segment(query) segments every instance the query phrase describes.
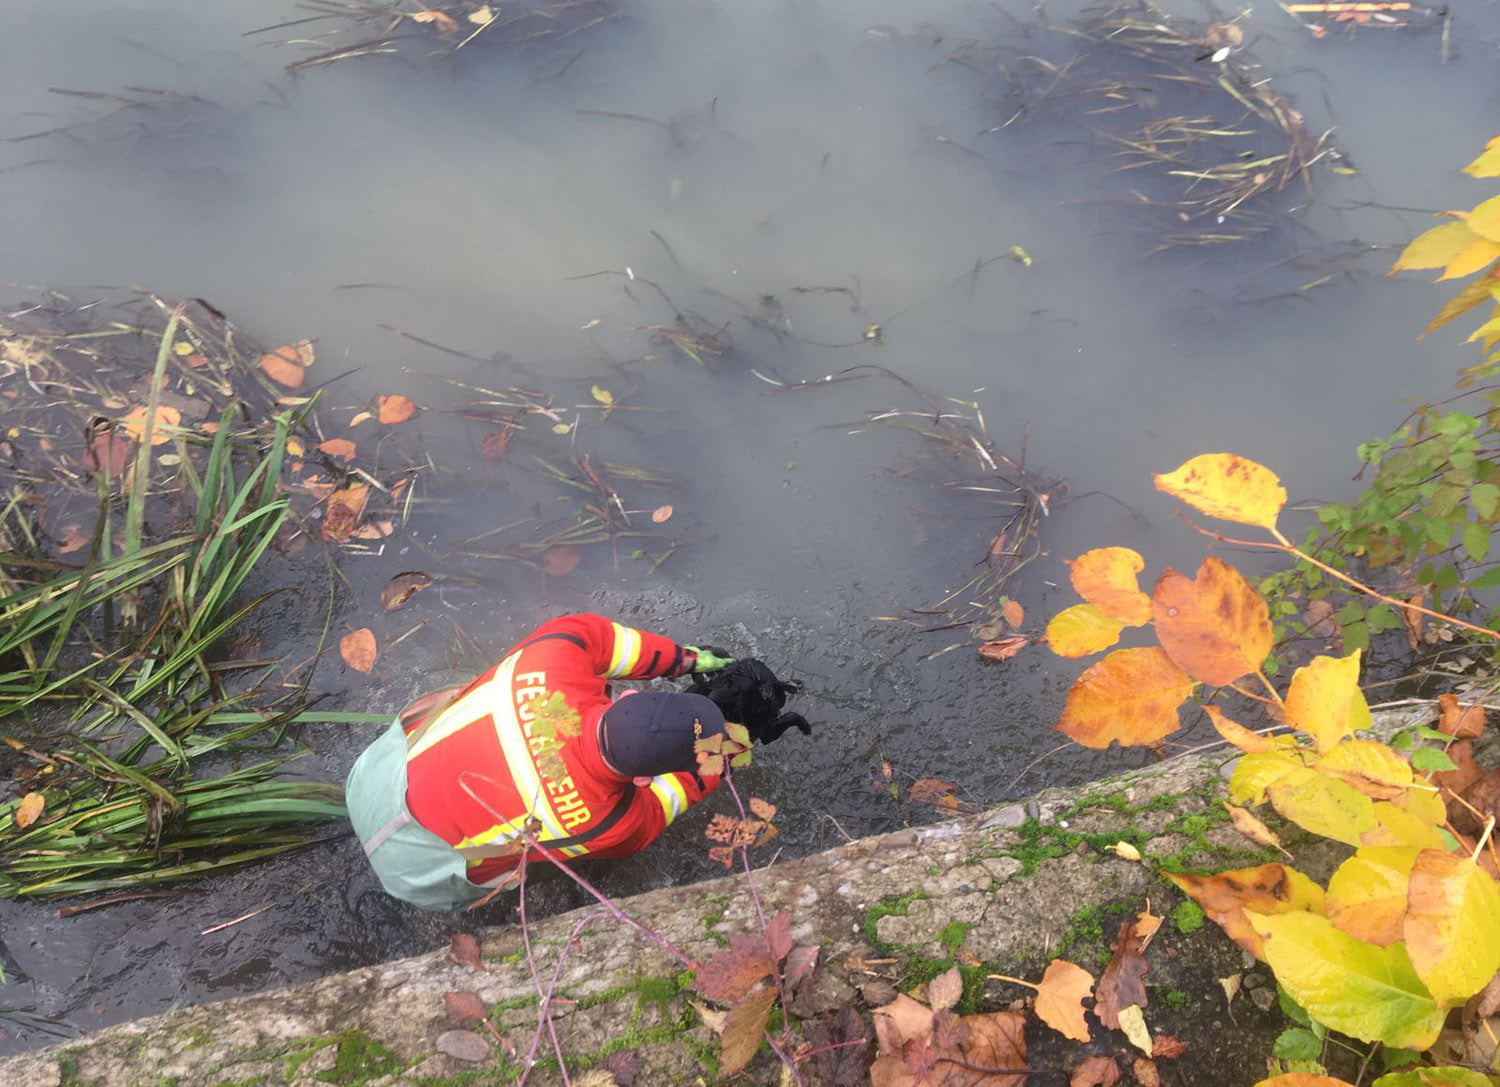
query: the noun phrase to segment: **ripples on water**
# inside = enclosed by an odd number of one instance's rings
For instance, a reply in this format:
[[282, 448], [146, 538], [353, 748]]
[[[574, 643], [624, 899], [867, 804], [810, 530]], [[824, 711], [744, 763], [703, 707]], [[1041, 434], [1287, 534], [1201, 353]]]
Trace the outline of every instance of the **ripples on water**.
[[[1014, 41], [1028, 8], [971, 3], [628, 4], [630, 18], [534, 49], [356, 59], [287, 75], [283, 66], [313, 50], [278, 42], [316, 28], [245, 33], [304, 13], [291, 4], [18, 0], [8, 11], [0, 136], [66, 130], [0, 146], [7, 301], [25, 301], [29, 285], [124, 284], [207, 298], [266, 341], [313, 337], [325, 375], [356, 368], [329, 391], [332, 406], [400, 390], [435, 408], [461, 400], [451, 383], [533, 386], [585, 404], [595, 383], [656, 412], [618, 413], [609, 454], [687, 477], [671, 496], [690, 544], [652, 576], [600, 555], [555, 581], [497, 562], [448, 560], [479, 586], [424, 593], [401, 615], [432, 622], [386, 657], [377, 681], [327, 671], [351, 708], [388, 709], [465, 666], [452, 625], [495, 654], [544, 614], [588, 606], [676, 635], [751, 650], [805, 680], [813, 740], [793, 735], [759, 757], [746, 785], [780, 805], [786, 856], [926, 817], [885, 799], [872, 784], [882, 757], [906, 777], [941, 776], [978, 804], [1110, 771], [1130, 757], [1053, 754], [1050, 727], [1073, 672], [1036, 653], [996, 668], [872, 617], [927, 605], [970, 578], [995, 528], [988, 512], [902, 478], [922, 442], [893, 428], [850, 434], [869, 412], [912, 403], [881, 378], [775, 395], [749, 369], [796, 382], [875, 362], [937, 394], [977, 400], [998, 445], [1049, 479], [1066, 477], [1076, 501], [1057, 510], [1016, 595], [1039, 618], [1067, 602], [1061, 557], [1104, 543], [1131, 543], [1159, 564], [1194, 565], [1199, 552], [1148, 478], [1199, 451], [1231, 449], [1273, 465], [1298, 501], [1349, 495], [1355, 443], [1390, 430], [1404, 397], [1440, 395], [1465, 359], [1449, 338], [1412, 342], [1441, 296], [1419, 282], [1383, 280], [1384, 252], [1307, 296], [1261, 301], [1317, 276], [1284, 264], [1399, 244], [1428, 224], [1423, 214], [1378, 209], [1470, 206], [1489, 192], [1456, 172], [1493, 133], [1496, 3], [1471, 4], [1445, 67], [1434, 36], [1371, 33], [1315, 43], [1264, 2], [1250, 36], [1255, 55], [1319, 130], [1333, 124], [1360, 177], [1318, 176], [1318, 196], [1259, 245], [1140, 257], [1153, 243], [1118, 205], [1130, 192], [1079, 119], [1064, 112], [986, 134], [1010, 113], [991, 73], [947, 59], [964, 43]], [[5, 904], [2, 1004], [29, 1005], [74, 1030], [430, 948], [461, 921], [407, 911], [381, 894], [348, 841], [220, 880], [183, 899], [127, 904], [59, 921], [51, 907]], [[545, 496], [477, 456], [478, 435], [434, 413], [422, 425], [454, 500], [415, 526], [435, 549], [529, 513]], [[707, 875], [699, 812], [646, 854], [593, 872], [611, 894]], [[714, 373], [652, 345], [643, 326], [670, 324], [674, 306], [728, 332], [737, 352]], [[396, 551], [350, 564], [355, 607], [376, 616], [378, 586], [419, 557]], [[329, 729], [301, 772], [341, 778], [363, 738]], [[28, 1018], [6, 1019], [0, 1051], [46, 1043], [47, 1030]], [[154, 99], [149, 109], [48, 92], [52, 87]], [[539, 881], [539, 910], [577, 901], [561, 880]], [[383, 324], [454, 347], [486, 364], [424, 349]], [[205, 937], [197, 932], [270, 902], [274, 911]], [[260, 619], [268, 635], [297, 623], [287, 604]], [[1001, 258], [1019, 244], [1033, 266]]]

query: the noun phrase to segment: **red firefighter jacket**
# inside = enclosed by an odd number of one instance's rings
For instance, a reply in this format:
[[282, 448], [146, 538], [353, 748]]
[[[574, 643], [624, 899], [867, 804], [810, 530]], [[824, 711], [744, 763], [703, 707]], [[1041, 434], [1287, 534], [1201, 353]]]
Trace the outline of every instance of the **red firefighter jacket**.
[[[540, 843], [582, 835], [612, 818], [606, 829], [583, 844], [555, 848], [562, 856], [623, 857], [643, 850], [681, 813], [718, 787], [719, 778], [705, 775], [702, 788], [690, 773], [661, 774], [643, 789], [610, 769], [600, 753], [599, 720], [611, 703], [606, 686], [608, 679], [642, 679], [673, 675], [682, 665], [683, 649], [671, 640], [590, 614], [574, 614], [547, 621], [500, 662], [466, 686], [446, 708], [408, 728], [407, 806], [417, 822], [470, 857], [468, 879], [480, 884], [516, 867], [520, 859], [512, 845], [529, 817], [541, 822]], [[475, 858], [488, 848], [505, 855]]]

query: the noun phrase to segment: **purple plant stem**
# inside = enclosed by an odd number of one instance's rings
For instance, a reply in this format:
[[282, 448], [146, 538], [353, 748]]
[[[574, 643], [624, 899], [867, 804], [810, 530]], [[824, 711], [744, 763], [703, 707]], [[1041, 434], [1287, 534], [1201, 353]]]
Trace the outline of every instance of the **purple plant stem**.
[[533, 1066], [543, 1026], [548, 1032], [558, 1061], [560, 1074], [566, 1087], [570, 1084], [562, 1052], [549, 1009], [549, 993], [543, 990], [530, 939], [525, 902], [527, 856], [523, 851], [518, 862], [520, 874], [519, 879], [518, 907], [520, 924], [527, 964], [536, 990], [542, 998], [538, 1008], [538, 1025], [524, 1064], [520, 1082], [523, 1086]]

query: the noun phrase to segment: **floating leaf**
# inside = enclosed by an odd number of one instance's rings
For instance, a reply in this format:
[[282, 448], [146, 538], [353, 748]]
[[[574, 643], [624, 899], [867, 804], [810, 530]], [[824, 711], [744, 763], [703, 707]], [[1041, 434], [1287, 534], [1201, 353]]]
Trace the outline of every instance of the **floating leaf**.
[[1336, 927], [1359, 940], [1383, 947], [1403, 938], [1403, 928], [1411, 869], [1420, 851], [1414, 847], [1367, 847], [1361, 848], [1339, 866], [1329, 881], [1325, 903], [1326, 914]]
[[1177, 497], [1205, 514], [1232, 521], [1273, 529], [1287, 496], [1276, 475], [1258, 463], [1227, 453], [1200, 455], [1189, 460], [1172, 473], [1154, 476], [1156, 488]]
[[372, 413], [368, 411], [361, 411], [352, 417], [348, 425], [351, 428], [358, 425], [363, 422], [367, 421], [373, 417]]
[[399, 424], [412, 418], [416, 412], [416, 405], [405, 395], [382, 395], [377, 397], [377, 416], [380, 423], [387, 424]]
[[1065, 960], [1055, 958], [1048, 966], [1038, 987], [1034, 1010], [1042, 1021], [1068, 1038], [1085, 1043], [1091, 1041], [1082, 1003], [1092, 993], [1094, 982], [1092, 975], [1083, 968]]
[[486, 462], [493, 465], [499, 463], [507, 450], [512, 431], [510, 427], [503, 430], [490, 433], [481, 442], [481, 452]]
[[333, 438], [320, 443], [316, 448], [330, 456], [346, 460], [352, 460], [356, 454], [356, 446], [354, 442], [343, 438]]
[[409, 18], [418, 23], [433, 23], [441, 33], [457, 33], [460, 25], [449, 15], [439, 10], [423, 10], [412, 13], [407, 13]]
[[1415, 972], [1404, 944], [1398, 941], [1382, 948], [1360, 941], [1336, 928], [1326, 917], [1300, 911], [1276, 916], [1249, 913], [1248, 920], [1264, 942], [1266, 960], [1288, 995], [1323, 1026], [1362, 1040], [1395, 1047], [1425, 1050], [1435, 1042], [1446, 1017]]
[[1288, 723], [1312, 736], [1320, 752], [1326, 752], [1342, 739], [1356, 731], [1367, 729], [1372, 725], [1370, 711], [1358, 684], [1361, 650], [1355, 650], [1343, 658], [1320, 656], [1297, 670], [1291, 681], [1285, 701], [1285, 714]]
[[978, 653], [987, 659], [999, 661], [1009, 660], [1031, 643], [1022, 635], [999, 640], [985, 642], [978, 646]]
[[471, 12], [467, 17], [468, 21], [474, 24], [482, 26], [487, 25], [494, 20], [495, 16], [493, 11], [489, 4], [485, 4]]
[[735, 1075], [749, 1063], [759, 1049], [770, 1012], [776, 1000], [776, 991], [771, 988], [764, 988], [749, 995], [728, 1010], [721, 1041], [719, 1075], [726, 1077]]
[[1484, 987], [1500, 968], [1500, 890], [1493, 877], [1471, 859], [1434, 849], [1420, 851], [1411, 869], [1406, 915], [1403, 931], [1406, 947], [1417, 974], [1441, 1008], [1459, 1004]]
[[91, 470], [103, 473], [107, 480], [112, 480], [129, 464], [134, 445], [130, 437], [119, 429], [97, 429], [89, 441], [86, 454], [86, 460]]
[[377, 645], [374, 633], [368, 628], [361, 628], [344, 635], [340, 642], [340, 654], [347, 665], [362, 673], [370, 673], [377, 656]]
[[664, 523], [672, 517], [674, 512], [674, 507], [669, 504], [663, 504], [652, 511], [651, 520], [655, 523], [659, 524]]
[[291, 389], [301, 388], [305, 379], [305, 371], [298, 349], [292, 345], [283, 345], [261, 356], [259, 363], [260, 369], [276, 383]]
[[1162, 873], [1200, 906], [1208, 916], [1236, 943], [1258, 959], [1264, 961], [1261, 939], [1246, 917], [1246, 911], [1269, 915], [1297, 912], [1323, 913], [1325, 898], [1323, 888], [1291, 866], [1274, 863], [1251, 868], [1226, 871], [1211, 875]]
[[577, 546], [565, 544], [558, 544], [550, 547], [542, 554], [542, 565], [545, 572], [553, 576], [564, 576], [578, 567], [582, 558], [582, 550]]
[[63, 537], [59, 542], [58, 551], [62, 554], [67, 554], [80, 550], [91, 542], [91, 535], [84, 533], [78, 524], [70, 524], [65, 528]]
[[345, 542], [354, 531], [364, 512], [370, 488], [365, 484], [358, 484], [335, 491], [329, 496], [326, 510], [320, 532], [323, 539], [335, 542]]
[[1266, 600], [1232, 567], [1211, 555], [1202, 562], [1193, 580], [1168, 568], [1157, 581], [1152, 597], [1152, 614], [1162, 647], [1189, 676], [1215, 686], [1225, 686], [1259, 669], [1271, 649], [1272, 633]]
[[613, 406], [614, 402], [613, 394], [607, 389], [596, 384], [591, 387], [591, 393], [595, 401], [607, 408]]
[[1014, 629], [1020, 629], [1024, 622], [1025, 614], [1023, 606], [1015, 600], [1006, 600], [1002, 608], [1002, 615], [1006, 622]]
[[[181, 415], [177, 408], [158, 403], [150, 439], [151, 446], [159, 446], [171, 440], [170, 429], [178, 427], [181, 422]], [[147, 406], [139, 406], [120, 419], [117, 424], [131, 440], [140, 441], [144, 435], [148, 410]]]
[[416, 593], [432, 585], [432, 577], [420, 571], [409, 571], [395, 574], [381, 590], [381, 599], [384, 610], [388, 612], [400, 607], [404, 604]]
[[1124, 625], [1139, 626], [1151, 619], [1151, 598], [1139, 589], [1137, 576], [1144, 567], [1144, 559], [1134, 550], [1122, 547], [1108, 547], [1091, 550], [1068, 562], [1072, 586], [1085, 601]]
[[25, 829], [34, 823], [43, 813], [45, 806], [45, 796], [41, 793], [34, 790], [25, 794], [15, 809], [14, 818], [15, 824], [18, 828]]
[[1151, 744], [1176, 730], [1181, 725], [1176, 708], [1192, 693], [1193, 681], [1159, 647], [1118, 649], [1082, 673], [1071, 687], [1056, 729], [1085, 747], [1106, 748], [1114, 740], [1125, 746]]
[[1107, 614], [1093, 604], [1085, 603], [1067, 608], [1055, 615], [1048, 625], [1045, 637], [1054, 653], [1067, 658], [1078, 658], [1101, 651], [1115, 644], [1125, 624]]

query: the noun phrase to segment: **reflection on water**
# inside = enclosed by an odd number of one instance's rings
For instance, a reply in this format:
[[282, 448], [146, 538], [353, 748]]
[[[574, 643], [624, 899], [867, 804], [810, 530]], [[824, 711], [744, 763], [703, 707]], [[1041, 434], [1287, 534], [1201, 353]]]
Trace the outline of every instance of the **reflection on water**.
[[[742, 5], [629, 3], [628, 16], [542, 48], [365, 57], [285, 72], [317, 47], [283, 43], [311, 27], [247, 33], [300, 15], [296, 6], [255, 0], [49, 3], [13, 3], [0, 86], [0, 187], [6, 222], [0, 280], [32, 285], [129, 284], [208, 299], [269, 342], [312, 337], [329, 390], [326, 426], [341, 426], [377, 393], [405, 392], [431, 409], [418, 423], [434, 460], [445, 466], [407, 541], [351, 563], [350, 625], [375, 624], [387, 643], [425, 619], [368, 681], [330, 666], [321, 682], [355, 708], [393, 709], [423, 687], [476, 667], [543, 615], [580, 606], [760, 655], [804, 680], [812, 740], [793, 735], [757, 759], [746, 786], [781, 805], [783, 849], [793, 854], [929, 816], [891, 802], [873, 784], [882, 757], [906, 779], [941, 776], [976, 803], [1105, 772], [1130, 758], [1054, 752], [1050, 726], [1073, 672], [1036, 653], [988, 668], [952, 638], [871, 619], [928, 606], [971, 579], [995, 532], [997, 509], [929, 485], [976, 466], [894, 426], [866, 426], [870, 413], [923, 408], [901, 383], [875, 373], [795, 391], [775, 386], [878, 365], [935, 396], [976, 402], [998, 447], [1075, 497], [1054, 509], [1015, 593], [1036, 618], [1064, 603], [1062, 557], [1101, 543], [1132, 543], [1159, 564], [1193, 565], [1199, 553], [1147, 480], [1198, 451], [1230, 449], [1272, 464], [1298, 500], [1348, 496], [1354, 443], [1389, 430], [1405, 396], [1439, 396], [1463, 359], [1451, 337], [1413, 342], [1440, 297], [1421, 283], [1381, 279], [1388, 252], [1428, 223], [1410, 208], [1470, 206], [1485, 194], [1456, 171], [1492, 133], [1495, 3], [1454, 24], [1455, 60], [1441, 66], [1435, 37], [1374, 32], [1316, 42], [1263, 2], [1246, 29], [1249, 48], [1319, 131], [1333, 125], [1359, 176], [1316, 175], [1316, 200], [1288, 192], [1273, 236], [1256, 245], [1141, 255], [1154, 244], [1124, 207], [1130, 191], [1082, 115], [1065, 107], [993, 132], [1011, 114], [994, 73], [961, 58], [976, 41], [1024, 44], [1030, 6], [900, 0]], [[385, 900], [346, 843], [223, 880], [185, 898], [124, 905], [59, 921], [47, 907], [5, 905], [4, 1000], [85, 1027], [426, 948], [461, 921], [417, 915]], [[662, 565], [600, 547], [567, 577], [454, 552], [456, 543], [506, 523], [567, 517], [521, 454], [571, 442], [542, 428], [493, 465], [480, 454], [486, 431], [454, 409], [515, 384], [598, 413], [597, 385], [618, 405], [608, 424], [579, 433], [602, 458], [674, 472], [681, 482], [641, 503], [673, 502], [682, 546]], [[709, 874], [698, 812], [646, 855], [593, 873], [612, 894]], [[390, 574], [416, 566], [453, 576], [392, 617], [381, 617], [377, 592]], [[301, 772], [341, 777], [363, 738], [331, 729]], [[650, 329], [681, 330], [680, 320], [733, 346], [701, 366]], [[48, 1024], [8, 1019], [0, 1050], [45, 1043]], [[575, 901], [565, 883], [543, 880], [536, 893], [549, 910]], [[204, 937], [195, 934], [266, 904], [269, 913]], [[1331, 271], [1343, 273], [1313, 292], [1294, 289]], [[284, 636], [286, 613], [262, 621]]]

